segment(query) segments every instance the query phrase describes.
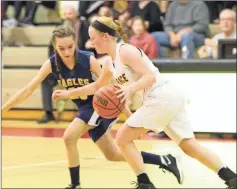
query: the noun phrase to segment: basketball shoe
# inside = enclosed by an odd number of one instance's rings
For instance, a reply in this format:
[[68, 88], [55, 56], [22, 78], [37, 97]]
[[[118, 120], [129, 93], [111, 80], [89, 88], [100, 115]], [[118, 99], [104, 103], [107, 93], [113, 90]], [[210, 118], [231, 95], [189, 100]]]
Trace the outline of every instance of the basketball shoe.
[[136, 185], [135, 186], [136, 188], [134, 189], [156, 189], [154, 185], [151, 183], [148, 184], [144, 183], [139, 183], [134, 181], [134, 182], [131, 183]]
[[225, 181], [225, 183], [228, 187], [229, 188], [237, 188], [236, 185], [237, 187], [236, 180], [236, 173], [235, 173], [230, 169], [227, 167], [222, 168], [221, 170], [219, 170], [218, 174], [221, 179]]
[[236, 185], [237, 182], [236, 177], [230, 180], [225, 182], [225, 183], [228, 187], [229, 188], [237, 188], [237, 183]]
[[64, 189], [81, 189], [80, 184], [78, 185], [74, 185], [70, 184], [69, 186]]
[[159, 165], [159, 166], [163, 171], [165, 173], [164, 169], [165, 170], [172, 173], [177, 179], [177, 180], [179, 184], [183, 184], [184, 178], [183, 172], [180, 164], [179, 158], [177, 158], [173, 156], [170, 154], [166, 155], [162, 155], [160, 156], [161, 158], [162, 165]]

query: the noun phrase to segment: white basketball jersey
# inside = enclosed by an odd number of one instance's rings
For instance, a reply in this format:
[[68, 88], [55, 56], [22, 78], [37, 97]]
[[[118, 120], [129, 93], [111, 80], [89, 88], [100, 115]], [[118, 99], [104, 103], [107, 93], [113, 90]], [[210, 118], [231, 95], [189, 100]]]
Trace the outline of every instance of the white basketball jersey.
[[[112, 82], [115, 83], [119, 85], [128, 85], [132, 83], [138, 81], [141, 76], [141, 74], [135, 72], [133, 69], [126, 65], [122, 63], [120, 57], [120, 53], [119, 53], [121, 45], [123, 45], [123, 43], [118, 43], [116, 47], [116, 56], [114, 61], [113, 59], [113, 68], [112, 68], [114, 79], [116, 79]], [[157, 67], [154, 66], [152, 62], [140, 48], [139, 50], [141, 51], [141, 55], [143, 59], [144, 59], [148, 66], [156, 75], [156, 82], [150, 86], [141, 91], [136, 92], [141, 96], [142, 96], [142, 100], [145, 100], [150, 92], [154, 93], [153, 92], [160, 84], [164, 83], [164, 79], [162, 79], [162, 78], [159, 71]]]

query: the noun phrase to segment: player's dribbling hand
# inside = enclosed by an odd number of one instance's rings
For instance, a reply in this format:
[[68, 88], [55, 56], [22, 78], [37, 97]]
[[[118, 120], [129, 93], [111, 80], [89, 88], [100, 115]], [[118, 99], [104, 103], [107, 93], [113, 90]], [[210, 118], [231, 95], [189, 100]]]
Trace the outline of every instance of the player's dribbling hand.
[[122, 87], [120, 85], [120, 89], [118, 89], [115, 93], [117, 94], [117, 98], [121, 98], [122, 99], [121, 102], [123, 102], [127, 99], [129, 99], [131, 94], [132, 94], [132, 91], [130, 86], [126, 86]]
[[70, 98], [70, 92], [66, 90], [55, 90], [52, 94], [52, 99], [54, 100], [61, 99], [65, 99]]

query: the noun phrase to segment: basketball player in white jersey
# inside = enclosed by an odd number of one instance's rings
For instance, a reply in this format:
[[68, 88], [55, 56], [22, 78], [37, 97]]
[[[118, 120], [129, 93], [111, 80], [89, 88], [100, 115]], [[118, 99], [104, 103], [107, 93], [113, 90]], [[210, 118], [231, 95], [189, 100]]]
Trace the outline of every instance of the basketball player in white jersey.
[[[151, 189], [155, 188], [146, 173], [143, 160], [140, 153], [136, 147], [133, 141], [150, 130], [164, 131], [187, 155], [196, 159], [209, 168], [218, 174], [220, 178], [224, 180], [226, 185], [231, 188], [236, 188], [236, 174], [223, 163], [218, 156], [199, 144], [194, 135], [185, 111], [185, 98], [181, 91], [170, 81], [165, 81], [159, 71], [148, 58], [143, 51], [129, 44], [126, 35], [123, 31], [119, 22], [107, 17], [100, 17], [89, 26], [89, 34], [93, 45], [98, 54], [102, 54], [106, 53], [111, 56], [113, 63], [113, 68], [107, 69], [111, 66], [105, 65], [102, 74], [96, 82], [89, 85], [85, 86], [83, 90], [79, 88], [70, 91], [70, 95], [82, 95], [85, 93], [89, 93], [93, 94], [100, 87], [107, 84], [109, 80], [112, 81], [112, 77], [108, 77], [112, 74], [117, 83], [122, 86], [118, 92], [118, 97], [122, 97], [124, 101], [133, 93], [143, 90], [143, 105], [127, 119], [123, 126], [119, 130], [116, 137], [117, 142], [123, 155], [137, 176], [137, 189]], [[65, 94], [65, 91], [57, 91], [53, 94], [58, 98], [68, 97], [69, 93]], [[117, 43], [117, 35], [119, 35], [125, 43]]]

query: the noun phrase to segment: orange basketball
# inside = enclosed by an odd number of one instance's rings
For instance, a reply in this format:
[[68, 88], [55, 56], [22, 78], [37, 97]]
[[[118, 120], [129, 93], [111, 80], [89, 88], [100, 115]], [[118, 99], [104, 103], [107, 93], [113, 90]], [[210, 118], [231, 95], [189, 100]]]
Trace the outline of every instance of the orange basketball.
[[119, 88], [118, 86], [112, 85], [111, 86], [107, 86], [103, 87], [96, 91], [93, 98], [93, 106], [95, 111], [102, 117], [108, 119], [116, 118], [121, 113], [124, 108], [125, 104], [125, 101], [123, 102], [120, 101], [122, 100], [117, 98], [117, 94], [115, 93]]

